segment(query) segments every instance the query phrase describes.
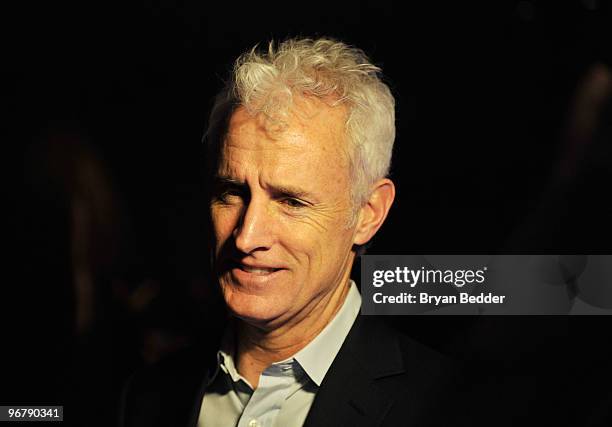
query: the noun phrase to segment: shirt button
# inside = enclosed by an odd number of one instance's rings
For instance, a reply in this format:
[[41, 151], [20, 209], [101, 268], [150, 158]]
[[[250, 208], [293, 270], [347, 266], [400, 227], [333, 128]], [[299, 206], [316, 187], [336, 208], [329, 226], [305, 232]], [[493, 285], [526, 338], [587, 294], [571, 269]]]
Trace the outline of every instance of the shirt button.
[[260, 426], [259, 422], [255, 419], [254, 419], [250, 420], [250, 421], [248, 425], [248, 427], [258, 427]]

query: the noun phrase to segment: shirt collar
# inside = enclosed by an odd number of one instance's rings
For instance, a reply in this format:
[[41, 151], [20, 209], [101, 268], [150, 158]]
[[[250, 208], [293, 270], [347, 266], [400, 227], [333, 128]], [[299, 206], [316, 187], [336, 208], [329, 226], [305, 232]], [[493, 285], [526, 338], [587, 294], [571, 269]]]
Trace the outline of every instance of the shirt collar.
[[[320, 386], [325, 376], [342, 345], [359, 313], [361, 305], [361, 296], [354, 281], [351, 280], [348, 293], [343, 304], [332, 320], [325, 327], [312, 341], [292, 357], [276, 363], [287, 363], [295, 359], [316, 385]], [[235, 329], [231, 321], [223, 337], [220, 349], [217, 353], [217, 364], [215, 372], [210, 378], [209, 383], [213, 381], [218, 374], [220, 369], [230, 376], [233, 382], [246, 381], [238, 372], [234, 363], [235, 335]]]
[[231, 377], [233, 382], [237, 382], [242, 378], [236, 368], [234, 363], [235, 341], [235, 332], [234, 319], [231, 319], [228, 324], [221, 343], [219, 351], [217, 353], [217, 364], [215, 372], [210, 378], [210, 382], [212, 382], [218, 374], [220, 369], [222, 370]]
[[336, 315], [314, 339], [305, 347], [293, 356], [312, 380], [319, 386], [320, 386], [325, 376], [341, 347], [353, 324], [359, 313], [361, 302], [361, 297], [355, 283], [351, 280], [348, 294], [342, 306]]

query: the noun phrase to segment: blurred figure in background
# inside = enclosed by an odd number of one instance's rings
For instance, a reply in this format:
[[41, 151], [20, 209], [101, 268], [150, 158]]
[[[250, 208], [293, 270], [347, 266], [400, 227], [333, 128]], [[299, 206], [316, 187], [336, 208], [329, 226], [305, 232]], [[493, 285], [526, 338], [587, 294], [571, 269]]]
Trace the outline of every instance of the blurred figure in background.
[[[208, 316], [218, 307], [201, 273], [190, 272], [187, 279], [178, 279], [166, 273], [140, 252], [151, 242], [141, 240], [135, 230], [143, 219], [134, 216], [120, 193], [131, 183], [115, 180], [110, 164], [92, 142], [72, 124], [51, 128], [29, 146], [24, 158], [23, 181], [17, 204], [15, 266], [13, 264], [16, 295], [10, 299], [12, 317], [10, 328], [15, 334], [4, 354], [9, 357], [8, 366], [16, 366], [0, 387], [3, 404], [17, 403], [65, 405], [66, 425], [108, 427], [116, 422], [116, 408], [122, 386], [128, 375], [140, 366], [154, 363], [184, 346], [201, 330], [209, 326]], [[145, 234], [157, 231], [145, 229]], [[136, 166], [129, 165], [134, 174]]]
[[108, 170], [94, 147], [77, 131], [68, 127], [69, 131], [54, 129], [30, 147], [25, 158], [25, 184], [20, 207], [22, 211], [18, 229], [20, 246], [18, 259], [22, 265], [18, 274], [20, 298], [16, 300], [20, 315], [16, 323], [24, 340], [18, 357], [25, 374], [15, 379], [14, 387], [8, 394], [10, 401], [63, 404], [70, 408], [70, 420], [85, 419], [86, 414], [100, 413], [102, 424], [108, 410], [105, 406], [113, 392], [112, 339], [109, 320], [112, 312], [107, 283], [118, 255], [121, 225], [121, 211]]

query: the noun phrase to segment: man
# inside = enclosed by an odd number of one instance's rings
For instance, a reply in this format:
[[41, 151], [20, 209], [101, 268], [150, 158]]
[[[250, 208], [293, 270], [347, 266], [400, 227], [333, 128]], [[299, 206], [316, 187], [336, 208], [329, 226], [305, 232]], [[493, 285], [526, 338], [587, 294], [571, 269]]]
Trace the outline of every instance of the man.
[[417, 425], [432, 418], [427, 403], [435, 402], [444, 373], [444, 359], [434, 351], [397, 335], [376, 319], [359, 316], [361, 297], [349, 274], [357, 254], [382, 226], [395, 197], [394, 183], [387, 177], [395, 135], [394, 99], [379, 75], [380, 69], [370, 63], [363, 52], [336, 40], [290, 39], [263, 52], [252, 50], [237, 59], [230, 81], [217, 98], [206, 137], [213, 188], [210, 209], [214, 241], [214, 269], [222, 296], [232, 317], [220, 346], [161, 366], [134, 377], [124, 396], [123, 426], [232, 426]]

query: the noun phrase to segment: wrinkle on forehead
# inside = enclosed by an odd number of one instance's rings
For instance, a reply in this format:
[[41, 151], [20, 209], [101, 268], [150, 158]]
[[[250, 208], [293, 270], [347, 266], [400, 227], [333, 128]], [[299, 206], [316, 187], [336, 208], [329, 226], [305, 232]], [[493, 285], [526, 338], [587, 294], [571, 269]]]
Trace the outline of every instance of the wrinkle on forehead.
[[[308, 144], [315, 134], [326, 139], [327, 144], [316, 144], [322, 151], [331, 153], [334, 151], [343, 158], [347, 158], [347, 140], [346, 127], [347, 109], [345, 105], [330, 106], [327, 102], [311, 97], [297, 97], [289, 113], [278, 118], [271, 117], [262, 113], [253, 114], [245, 107], [238, 107], [231, 116], [227, 134], [224, 140], [224, 145], [233, 145], [236, 134], [248, 134], [255, 140], [267, 140], [279, 143], [278, 148], [288, 148], [292, 145]], [[256, 147], [263, 150], [267, 147]]]
[[346, 104], [339, 102], [338, 97], [331, 95], [325, 98], [320, 98], [306, 94], [299, 95], [295, 94], [288, 103], [281, 103], [277, 108], [270, 110], [262, 109], [255, 106], [248, 105], [238, 107], [234, 112], [240, 111], [250, 118], [254, 118], [257, 122], [258, 127], [268, 134], [271, 139], [274, 139], [287, 130], [288, 127], [297, 123], [310, 123], [318, 117], [322, 115], [331, 118], [341, 125], [343, 133], [346, 128], [348, 117], [348, 109]]
[[317, 188], [317, 193], [327, 192], [332, 196], [338, 197], [338, 192], [346, 193], [350, 188], [349, 163], [346, 147], [345, 124], [345, 110], [343, 106], [333, 107], [321, 103], [319, 110], [313, 112], [309, 110], [304, 112], [310, 116], [309, 120], [296, 116], [291, 117], [284, 131], [271, 135], [260, 115], [254, 116], [242, 107], [236, 110], [230, 120], [230, 125], [223, 145], [218, 173], [244, 180], [249, 174], [250, 178], [280, 185], [284, 184], [306, 188]]

